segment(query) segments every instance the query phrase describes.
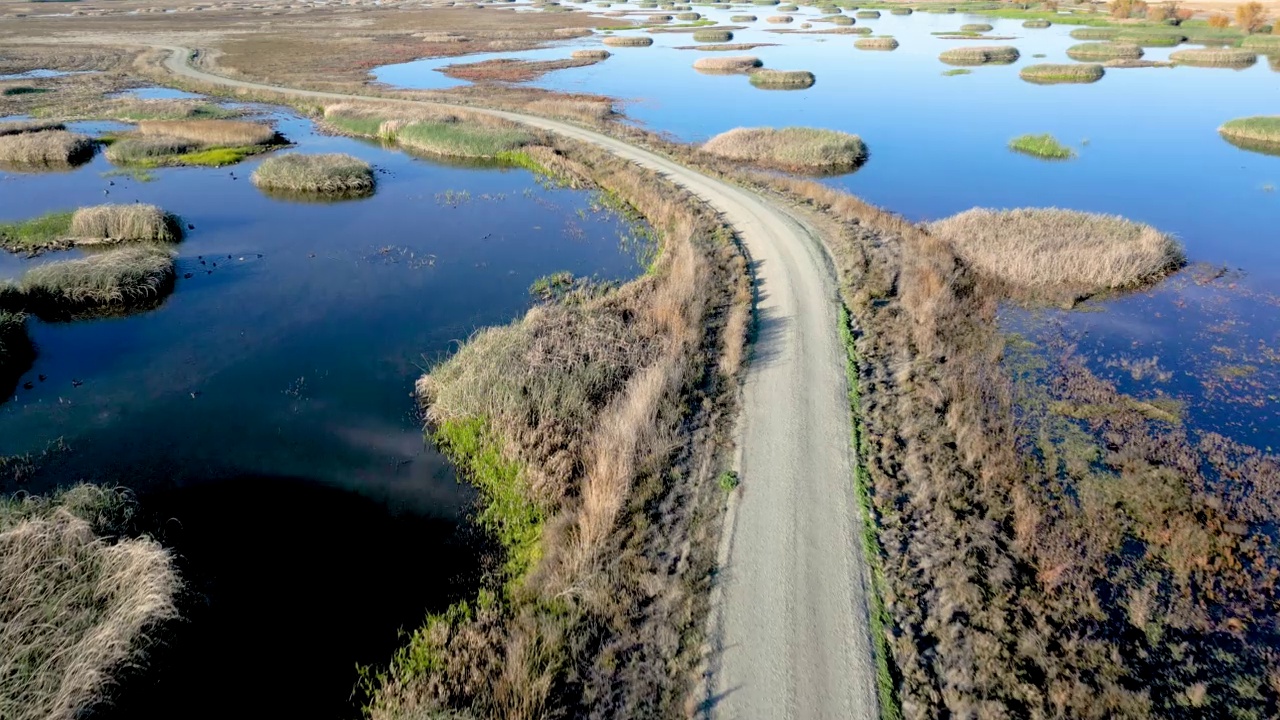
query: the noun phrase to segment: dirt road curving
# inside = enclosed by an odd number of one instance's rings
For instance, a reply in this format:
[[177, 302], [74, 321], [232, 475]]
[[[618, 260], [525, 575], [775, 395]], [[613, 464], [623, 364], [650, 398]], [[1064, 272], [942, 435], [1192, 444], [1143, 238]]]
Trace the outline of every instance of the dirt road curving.
[[[757, 195], [611, 137], [562, 122], [509, 112], [468, 108], [593, 144], [666, 176], [715, 207], [737, 229], [756, 266], [758, 329], [746, 382], [739, 440], [741, 489], [732, 502], [721, 547], [721, 580], [717, 585], [711, 625], [711, 655], [701, 705], [704, 716], [719, 718], [831, 718], [869, 720], [878, 717], [874, 665], [867, 621], [866, 572], [858, 540], [862, 521], [852, 488], [850, 428], [843, 350], [838, 334], [838, 302], [833, 271], [818, 239], [790, 214]], [[191, 67], [187, 48], [171, 47], [165, 68], [178, 75], [234, 88], [268, 90], [325, 100], [363, 99], [419, 105], [427, 103], [278, 87], [222, 77]]]

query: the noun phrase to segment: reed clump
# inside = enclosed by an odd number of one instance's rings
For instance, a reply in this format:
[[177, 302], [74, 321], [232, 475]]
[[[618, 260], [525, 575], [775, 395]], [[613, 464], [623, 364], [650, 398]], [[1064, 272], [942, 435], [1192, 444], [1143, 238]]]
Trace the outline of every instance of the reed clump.
[[695, 31], [692, 35], [693, 40], [697, 42], [719, 43], [731, 42], [734, 36], [732, 32], [727, 30], [709, 29]]
[[682, 21], [695, 21], [701, 19], [701, 14], [697, 12], [681, 12], [676, 15], [675, 18]]
[[1240, 48], [1266, 53], [1280, 51], [1280, 35], [1275, 34], [1269, 35], [1257, 34], [1245, 36], [1241, 43]]
[[448, 112], [404, 111], [371, 104], [343, 103], [325, 107], [324, 123], [329, 128], [345, 134], [380, 139], [420, 153], [436, 156], [481, 159], [495, 159], [528, 144], [535, 138], [517, 124], [480, 116], [462, 116]]
[[346, 154], [311, 154], [291, 153], [266, 159], [252, 175], [251, 179], [255, 186], [266, 191], [348, 197], [359, 197], [371, 195], [375, 188], [375, 181], [372, 167], [367, 162]]
[[167, 247], [155, 245], [131, 245], [90, 255], [80, 259], [51, 262], [36, 266], [27, 271], [18, 282], [17, 287], [24, 297], [24, 306], [38, 314], [50, 312], [73, 312], [113, 307], [124, 308], [158, 298], [171, 289], [174, 277], [174, 257]]
[[250, 156], [271, 150], [287, 142], [270, 126], [258, 123], [228, 120], [156, 120], [139, 122], [136, 132], [119, 137], [107, 148], [106, 155], [111, 162], [122, 165], [149, 168], [176, 166], [201, 166], [220, 167], [237, 163]]
[[894, 7], [889, 10], [892, 15], [896, 15], [903, 16], [912, 15], [914, 11], [913, 8], [907, 7]]
[[611, 52], [601, 49], [580, 49], [572, 52], [571, 57], [575, 59], [592, 60], [604, 60], [612, 56]]
[[1170, 54], [1170, 60], [1176, 64], [1207, 67], [1248, 68], [1257, 62], [1257, 54], [1250, 50], [1231, 48], [1207, 48], [1205, 49], [1191, 49], [1175, 51]]
[[0, 136], [0, 164], [19, 170], [67, 169], [88, 161], [96, 152], [96, 143], [87, 136], [62, 130], [43, 130], [34, 132], [17, 132]]
[[1010, 64], [1016, 62], [1020, 56], [1018, 49], [1012, 46], [979, 46], [975, 47], [964, 47], [949, 49], [940, 54], [939, 58], [942, 62], [953, 65], [966, 66], [992, 64]]
[[177, 217], [154, 205], [136, 204], [111, 204], [81, 208], [72, 213], [69, 231], [77, 245], [107, 244], [125, 242], [144, 242], [167, 243], [178, 242], [182, 237], [182, 229]]
[[821, 18], [817, 21], [830, 23], [839, 26], [853, 26], [856, 22], [854, 18], [844, 15], [833, 15]]
[[1118, 33], [1114, 39], [1121, 42], [1136, 44], [1145, 47], [1174, 47], [1186, 41], [1186, 36], [1180, 33], [1152, 31], [1131, 31]]
[[65, 123], [54, 121], [32, 120], [10, 120], [8, 121], [0, 121], [0, 137], [29, 133], [58, 130], [66, 130]]
[[1079, 83], [1088, 83], [1095, 82], [1103, 77], [1105, 72], [1101, 64], [1038, 64], [1024, 67], [1020, 71], [1019, 75], [1023, 80], [1038, 84]]
[[165, 623], [178, 617], [175, 602], [180, 584], [172, 555], [149, 537], [129, 537], [130, 498], [123, 492], [83, 484], [48, 499], [31, 496], [0, 500], [0, 652], [0, 714], [10, 720], [71, 720], [86, 716], [107, 698], [120, 671], [140, 665]]
[[966, 32], [981, 33], [990, 31], [993, 29], [992, 25], [984, 23], [970, 23], [961, 25], [960, 30], [962, 32]]
[[1273, 154], [1280, 154], [1280, 116], [1256, 116], [1234, 119], [1223, 124], [1218, 130], [1223, 139], [1243, 149]]
[[718, 56], [699, 58], [693, 65], [694, 69], [705, 73], [720, 74], [745, 73], [762, 66], [762, 62], [758, 57], [750, 56]]
[[1000, 211], [976, 208], [932, 224], [929, 230], [950, 242], [963, 259], [984, 274], [1015, 287], [1030, 290], [1068, 287], [1083, 295], [1140, 287], [1167, 275], [1185, 264], [1185, 256], [1178, 241], [1150, 226], [1115, 216], [1058, 209], [1020, 209]]
[[650, 37], [640, 36], [608, 36], [603, 39], [603, 43], [608, 46], [615, 47], [647, 47], [653, 45], [654, 40]]
[[1066, 51], [1069, 58], [1084, 61], [1104, 61], [1116, 59], [1140, 59], [1144, 54], [1144, 50], [1137, 44], [1117, 42], [1090, 42], [1072, 46]]
[[224, 120], [157, 120], [139, 122], [137, 132], [144, 137], [176, 138], [203, 147], [216, 147], [257, 146], [279, 144], [280, 140], [276, 131], [269, 125], [244, 121]]
[[872, 38], [861, 38], [854, 41], [854, 47], [861, 50], [878, 51], [890, 51], [895, 50], [899, 47], [899, 43], [895, 38], [889, 37], [876, 37]]
[[749, 80], [753, 86], [766, 89], [804, 89], [813, 86], [816, 81], [814, 74], [808, 71], [792, 71], [765, 69], [759, 69], [750, 73]]
[[1101, 41], [1114, 40], [1120, 33], [1122, 29], [1113, 27], [1082, 27], [1071, 30], [1069, 34], [1071, 38], [1082, 40], [1097, 40]]
[[857, 135], [832, 130], [804, 127], [791, 127], [779, 128], [759, 127], [755, 128], [736, 128], [716, 136], [702, 146], [704, 151], [715, 156], [760, 167], [813, 175], [846, 173], [857, 169], [867, 160], [867, 147]]
[[1075, 157], [1075, 151], [1062, 144], [1050, 133], [1022, 135], [1011, 140], [1008, 146], [1014, 151], [1044, 159], [1063, 160]]
[[1031, 19], [1023, 22], [1021, 27], [1029, 29], [1043, 29], [1051, 26], [1052, 22], [1048, 20], [1038, 19]]
[[754, 15], [730, 15], [730, 21], [736, 23], [751, 22], [755, 22], [758, 18]]
[[766, 18], [766, 22], [774, 24], [788, 24], [794, 22], [794, 18], [789, 15], [776, 15]]
[[874, 10], [860, 10], [855, 12], [855, 17], [859, 19], [875, 19], [881, 17], [880, 11]]

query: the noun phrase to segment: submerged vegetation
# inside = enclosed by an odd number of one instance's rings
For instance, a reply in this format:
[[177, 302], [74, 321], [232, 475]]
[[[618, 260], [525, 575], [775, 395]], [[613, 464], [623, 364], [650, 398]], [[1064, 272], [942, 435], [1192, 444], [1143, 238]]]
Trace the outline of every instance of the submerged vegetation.
[[1078, 83], [1088, 83], [1095, 82], [1101, 79], [1105, 72], [1101, 64], [1038, 64], [1024, 67], [1020, 70], [1019, 76], [1026, 81], [1038, 84]]
[[1080, 295], [1138, 287], [1164, 277], [1186, 263], [1181, 247], [1173, 238], [1147, 225], [1112, 216], [1057, 209], [1021, 209], [1002, 211], [974, 209], [932, 224], [931, 230], [952, 243], [959, 255], [980, 271], [994, 279], [1029, 292], [1062, 288]]
[[1009, 46], [976, 46], [955, 48], [944, 51], [939, 57], [941, 61], [948, 64], [964, 66], [990, 64], [1010, 64], [1019, 60], [1020, 54], [1016, 47]]
[[832, 130], [804, 127], [764, 128], [736, 128], [713, 137], [703, 145], [703, 150], [715, 156], [761, 167], [808, 174], [829, 174], [849, 172], [858, 168], [866, 161], [868, 153], [864, 144], [857, 135]]
[[0, 631], [0, 716], [14, 720], [69, 720], [83, 716], [106, 698], [117, 674], [125, 667], [140, 663], [164, 623], [177, 617], [175, 602], [179, 581], [171, 554], [147, 537], [129, 537], [130, 498], [121, 491], [81, 485], [47, 499], [31, 496], [0, 500]]
[[346, 154], [311, 154], [292, 153], [266, 159], [250, 177], [254, 185], [264, 190], [290, 193], [326, 195], [343, 197], [366, 196], [373, 193], [375, 184], [372, 168], [367, 162]]
[[1223, 124], [1218, 130], [1221, 136], [1229, 142], [1243, 149], [1273, 154], [1280, 154], [1280, 116], [1255, 116], [1235, 119]]
[[751, 72], [748, 78], [753, 86], [768, 89], [804, 89], [813, 86], [816, 80], [813, 73], [806, 71], [790, 71], [767, 69], [759, 69]]
[[1062, 144], [1050, 134], [1037, 134], [1022, 135], [1011, 140], [1008, 146], [1014, 151], [1046, 159], [1060, 160], [1075, 157], [1075, 151]]

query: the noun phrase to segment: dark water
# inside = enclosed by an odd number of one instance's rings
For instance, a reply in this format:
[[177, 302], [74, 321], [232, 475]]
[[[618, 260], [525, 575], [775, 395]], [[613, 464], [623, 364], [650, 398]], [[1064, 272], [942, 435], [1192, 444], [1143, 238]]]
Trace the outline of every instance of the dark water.
[[[1267, 57], [1245, 70], [1188, 67], [1110, 70], [1095, 84], [1044, 86], [1022, 82], [1017, 71], [1030, 63], [1066, 63], [1072, 25], [1024, 30], [1020, 21], [959, 14], [916, 14], [856, 20], [856, 25], [899, 39], [896, 52], [857, 51], [853, 35], [771, 34], [819, 17], [814, 8], [802, 8], [791, 25], [769, 25], [772, 6], [725, 9], [697, 6], [696, 11], [727, 25], [729, 14], [757, 15], [731, 42], [766, 42], [780, 45], [726, 53], [755, 55], [769, 68], [811, 70], [818, 76], [814, 87], [800, 91], [761, 91], [740, 75], [701, 75], [691, 68], [697, 58], [718, 54], [674, 49], [696, 44], [688, 33], [653, 33], [653, 47], [608, 49], [614, 56], [596, 65], [551, 73], [532, 84], [553, 89], [594, 92], [627, 99], [627, 115], [644, 125], [695, 142], [738, 126], [810, 125], [858, 133], [868, 145], [871, 159], [859, 172], [825, 181], [915, 220], [931, 221], [974, 207], [1058, 207], [1123, 215], [1173, 233], [1184, 243], [1191, 261], [1231, 270], [1229, 276], [1207, 283], [1202, 272], [1184, 274], [1151, 292], [1095, 304], [1086, 312], [1043, 314], [1079, 342], [1097, 372], [1139, 392], [1172, 394], [1186, 401], [1189, 421], [1260, 446], [1280, 447], [1280, 361], [1280, 318], [1275, 297], [1280, 287], [1280, 243], [1275, 240], [1280, 211], [1280, 158], [1241, 150], [1220, 139], [1216, 127], [1235, 117], [1277, 113], [1280, 77]], [[947, 48], [1013, 44], [1022, 54], [1015, 65], [974, 67], [971, 75], [948, 77], [938, 55]], [[478, 57], [396, 64], [373, 71], [380, 81], [404, 87], [440, 87], [458, 83], [433, 69]], [[1079, 153], [1069, 162], [1048, 162], [1010, 152], [1005, 144], [1016, 135], [1049, 132]], [[943, 40], [931, 35], [972, 22], [992, 23], [991, 40]], [[601, 46], [598, 38], [585, 38], [551, 49], [496, 55], [542, 59], [567, 56], [572, 48]], [[1155, 357], [1165, 372], [1136, 381], [1122, 365]], [[1162, 60], [1177, 48], [1145, 48], [1145, 59]]]
[[[471, 496], [437, 452], [425, 446], [411, 393], [415, 379], [477, 329], [517, 319], [531, 304], [527, 288], [536, 277], [562, 270], [605, 279], [628, 279], [642, 269], [628, 222], [598, 207], [589, 193], [542, 187], [527, 170], [451, 166], [421, 160], [359, 141], [317, 135], [306, 120], [277, 115], [279, 129], [307, 152], [348, 152], [374, 163], [380, 187], [373, 198], [330, 204], [289, 202], [266, 197], [248, 182], [257, 160], [224, 169], [179, 168], [155, 171], [151, 183], [114, 175], [103, 157], [70, 174], [0, 175], [0, 221], [104, 202], [154, 202], [194, 226], [179, 251], [177, 290], [157, 309], [131, 317], [62, 323], [30, 323], [39, 356], [15, 396], [0, 405], [0, 456], [37, 451], [59, 436], [71, 447], [26, 488], [35, 492], [82, 480], [133, 487], [166, 542], [178, 551], [195, 596], [207, 598], [171, 640], [157, 689], [148, 682], [121, 705], [121, 717], [227, 716], [339, 716], [348, 706], [356, 662], [386, 662], [398, 633], [450, 600], [476, 571], [474, 550], [454, 533]], [[66, 252], [35, 259], [0, 255], [0, 277], [16, 277], [30, 264], [75, 254]]]

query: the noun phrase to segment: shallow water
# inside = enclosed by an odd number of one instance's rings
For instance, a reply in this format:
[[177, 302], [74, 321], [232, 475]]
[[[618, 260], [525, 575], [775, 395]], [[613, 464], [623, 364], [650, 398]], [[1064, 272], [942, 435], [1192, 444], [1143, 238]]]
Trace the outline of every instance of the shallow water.
[[[897, 38], [901, 47], [889, 53], [854, 49], [855, 35], [778, 34], [767, 30], [796, 28], [820, 15], [804, 7], [787, 26], [766, 23], [774, 7], [752, 5], [728, 9], [697, 6], [693, 9], [726, 25], [733, 14], [754, 14], [760, 19], [735, 32], [733, 43], [772, 42], [780, 45], [719, 54], [674, 48], [696, 44], [689, 33], [655, 33], [648, 48], [608, 48], [614, 56], [597, 65], [553, 72], [529, 84], [559, 90], [600, 93], [628, 100], [626, 114], [641, 124], [695, 143], [737, 126], [811, 125], [859, 133], [870, 149], [870, 161], [856, 173], [824, 181], [913, 219], [932, 221], [973, 207], [1053, 206], [1124, 215], [1178, 235], [1192, 261], [1232, 269], [1231, 277], [1201, 285], [1184, 275], [1151, 292], [1095, 304], [1102, 312], [1039, 315], [1063, 323], [1095, 360], [1093, 369], [1136, 390], [1174, 393], [1189, 403], [1189, 422], [1262, 445], [1280, 447], [1280, 366], [1272, 349], [1280, 343], [1274, 292], [1280, 287], [1280, 243], [1274, 242], [1276, 218], [1280, 216], [1280, 158], [1241, 150], [1220, 139], [1215, 128], [1235, 117], [1274, 113], [1280, 78], [1264, 57], [1247, 70], [1190, 67], [1109, 70], [1097, 84], [1043, 86], [1021, 81], [1018, 69], [1030, 64], [1071, 62], [1065, 49], [1083, 41], [1068, 37], [1074, 25], [1025, 30], [1020, 21], [961, 14], [916, 14], [856, 20], [855, 26]], [[753, 88], [744, 75], [702, 75], [691, 69], [695, 59], [718, 54], [758, 56], [768, 68], [811, 70], [818, 78], [808, 90], [770, 91]], [[947, 48], [1013, 44], [1022, 54], [1013, 65], [974, 67], [969, 75], [947, 77], [938, 55]], [[433, 68], [474, 58], [450, 58], [389, 66], [373, 71], [381, 82], [406, 87], [440, 87], [442, 75]], [[1008, 151], [1007, 142], [1018, 134], [1051, 132], [1079, 154], [1067, 162], [1048, 162]], [[1115, 358], [1157, 356], [1187, 382], [1137, 387]], [[932, 35], [975, 21], [993, 24], [992, 40], [944, 40]], [[569, 41], [553, 50], [484, 56], [567, 57], [573, 48], [601, 46], [598, 37]], [[1183, 47], [1145, 49], [1145, 59], [1160, 60]], [[1253, 365], [1247, 378], [1235, 377], [1234, 364]]]
[[[69, 445], [27, 489], [36, 492], [79, 480], [126, 485], [139, 493], [144, 511], [160, 519], [165, 540], [179, 552], [194, 590], [210, 599], [178, 636], [162, 669], [162, 684], [121, 705], [123, 717], [170, 717], [177, 698], [200, 698], [201, 713], [225, 716], [245, 708], [222, 690], [268, 680], [283, 706], [259, 708], [268, 714], [334, 716], [347, 708], [356, 662], [385, 663], [397, 643], [397, 628], [416, 626], [426, 611], [451, 600], [477, 568], [473, 553], [453, 533], [471, 496], [437, 452], [425, 446], [411, 391], [417, 377], [478, 328], [510, 322], [531, 306], [530, 283], [560, 269], [603, 279], [629, 279], [642, 269], [632, 226], [583, 192], [543, 187], [527, 170], [456, 166], [422, 160], [356, 140], [318, 135], [306, 120], [278, 114], [278, 127], [305, 152], [348, 152], [375, 164], [379, 186], [373, 198], [329, 204], [284, 201], [264, 196], [248, 180], [259, 159], [224, 169], [177, 168], [154, 171], [151, 183], [117, 174], [102, 156], [72, 173], [0, 174], [0, 222], [101, 202], [153, 202], [195, 226], [179, 246], [177, 290], [157, 309], [130, 317], [61, 323], [30, 323], [39, 356], [14, 397], [0, 404], [0, 456], [34, 452], [60, 436]], [[76, 255], [73, 251], [32, 259], [0, 253], [0, 279], [15, 277], [31, 264]], [[101, 132], [113, 124], [76, 124], [75, 130]]]

